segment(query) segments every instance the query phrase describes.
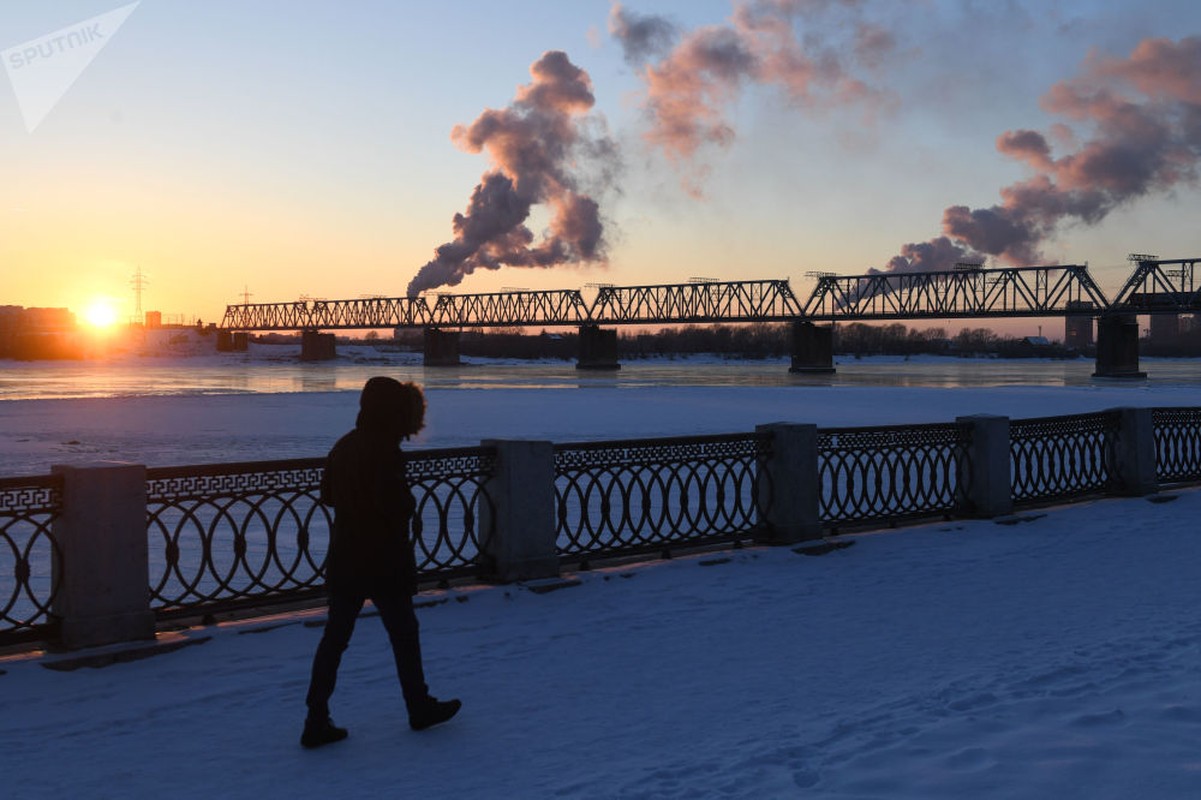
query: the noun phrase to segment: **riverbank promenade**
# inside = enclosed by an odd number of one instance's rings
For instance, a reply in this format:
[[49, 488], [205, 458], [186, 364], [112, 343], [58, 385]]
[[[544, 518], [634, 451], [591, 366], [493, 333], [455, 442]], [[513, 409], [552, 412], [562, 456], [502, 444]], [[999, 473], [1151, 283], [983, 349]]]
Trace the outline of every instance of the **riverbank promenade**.
[[319, 636], [322, 611], [181, 631], [160, 644], [190, 644], [135, 661], [128, 649], [6, 659], [0, 668], [0, 743], [6, 783], [24, 797], [297, 797], [423, 795], [490, 797], [1196, 797], [1201, 789], [1201, 542], [1196, 532], [1201, 490], [1025, 511], [996, 521], [951, 521], [831, 540], [849, 546], [808, 550], [753, 547], [569, 574], [563, 584], [458, 587], [420, 596], [428, 678], [435, 693], [464, 699], [462, 715], [446, 726], [419, 734], [408, 731], [382, 625], [364, 618], [345, 657], [333, 708], [335, 720], [352, 731], [348, 741], [314, 752], [298, 747], [309, 661]]

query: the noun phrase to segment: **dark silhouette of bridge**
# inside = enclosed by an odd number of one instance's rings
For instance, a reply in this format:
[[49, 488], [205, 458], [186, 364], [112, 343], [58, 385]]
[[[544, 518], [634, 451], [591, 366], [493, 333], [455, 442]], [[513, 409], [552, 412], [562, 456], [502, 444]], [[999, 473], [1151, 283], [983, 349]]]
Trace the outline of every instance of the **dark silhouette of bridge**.
[[310, 357], [332, 354], [332, 336], [323, 340], [319, 331], [390, 328], [426, 330], [426, 364], [458, 363], [456, 328], [578, 326], [581, 334], [580, 367], [617, 368], [616, 332], [600, 326], [700, 323], [793, 322], [793, 368], [797, 371], [832, 371], [831, 330], [819, 322], [1060, 317], [1098, 319], [1098, 375], [1121, 377], [1142, 376], [1137, 363], [1138, 329], [1135, 315], [1201, 313], [1201, 294], [1194, 280], [1194, 268], [1201, 258], [1162, 260], [1153, 256], [1131, 255], [1135, 269], [1111, 302], [1083, 265], [987, 268], [965, 264], [945, 272], [877, 272], [855, 276], [818, 273], [816, 285], [803, 304], [787, 280], [722, 281], [696, 278], [686, 283], [637, 286], [600, 285], [590, 304], [581, 290], [509, 291], [478, 294], [438, 294], [431, 304], [429, 296], [364, 298], [228, 305], [221, 327], [226, 334], [256, 331], [303, 331]]

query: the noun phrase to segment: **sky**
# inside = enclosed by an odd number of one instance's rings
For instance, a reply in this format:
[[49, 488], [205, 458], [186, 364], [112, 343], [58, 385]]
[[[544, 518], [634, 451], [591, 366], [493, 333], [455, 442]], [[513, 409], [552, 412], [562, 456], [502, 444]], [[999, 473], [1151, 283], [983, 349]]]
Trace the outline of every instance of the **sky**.
[[[757, 546], [568, 574], [579, 584], [541, 595], [522, 585], [458, 587], [419, 595], [424, 664], [433, 693], [465, 702], [455, 721], [420, 734], [408, 731], [385, 633], [376, 618], [365, 614], [343, 659], [331, 711], [351, 737], [317, 752], [298, 746], [309, 665], [319, 637], [322, 610], [164, 634], [162, 644], [193, 643], [176, 651], [103, 666], [108, 649], [0, 659], [0, 744], [6, 785], [22, 798], [145, 797], [221, 798], [385, 796], [402, 784], [407, 795], [460, 797], [1049, 798], [1196, 798], [1201, 792], [1197, 741], [1201, 715], [1201, 642], [1198, 517], [1201, 491], [1185, 488], [1148, 498], [1116, 498], [1021, 512], [1006, 521], [957, 519], [839, 538], [855, 544], [817, 557]], [[492, 413], [481, 415], [477, 391], [431, 391], [432, 438], [459, 422], [490, 435], [557, 435], [574, 422], [603, 437], [747, 429], [752, 422], [776, 420], [865, 425], [949, 419], [962, 412], [999, 411], [1020, 418], [1085, 411], [1120, 402], [1197, 405], [1200, 389], [1174, 391], [1009, 387], [986, 389], [633, 389], [617, 404], [611, 391], [489, 391]], [[253, 446], [284, 458], [300, 432], [305, 455], [320, 453], [353, 418], [355, 399], [348, 391], [0, 403], [1, 431], [69, 433], [85, 446], [113, 443], [127, 459], [196, 463], [218, 436], [237, 444], [220, 459], [229, 462]]]
[[[0, 49], [9, 89], [0, 90], [0, 304], [82, 308], [104, 296], [127, 318], [135, 312], [134, 273], [146, 275], [141, 309], [218, 322], [228, 303], [395, 296], [419, 290], [466, 292], [678, 282], [694, 277], [738, 280], [788, 277], [803, 296], [813, 287], [812, 271], [860, 274], [872, 269], [912, 268], [960, 254], [996, 263], [1086, 263], [1111, 297], [1129, 272], [1128, 252], [1175, 258], [1199, 255], [1196, 228], [1201, 12], [1192, 2], [992, 2], [777, 0], [748, 2], [388, 3], [72, 0], [8, 0], [0, 6]], [[30, 62], [21, 54], [59, 30], [82, 32], [87, 45]], [[45, 81], [91, 47], [73, 82]], [[82, 24], [121, 8], [97, 27]]]

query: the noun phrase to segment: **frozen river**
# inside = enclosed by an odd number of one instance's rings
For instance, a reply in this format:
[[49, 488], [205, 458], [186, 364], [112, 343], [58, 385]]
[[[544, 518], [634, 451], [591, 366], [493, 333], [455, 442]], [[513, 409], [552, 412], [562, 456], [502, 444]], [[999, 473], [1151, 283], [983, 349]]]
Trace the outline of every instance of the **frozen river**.
[[1125, 382], [1091, 378], [1092, 361], [981, 360], [923, 357], [907, 361], [903, 358], [839, 359], [834, 376], [790, 376], [786, 361], [724, 361], [715, 357], [628, 362], [616, 373], [578, 372], [572, 362], [480, 362], [457, 368], [424, 369], [419, 354], [379, 353], [369, 348], [345, 348], [337, 362], [299, 364], [294, 347], [258, 348], [249, 358], [239, 355], [104, 362], [0, 362], [0, 476], [43, 474], [54, 464], [99, 460], [129, 461], [157, 466], [320, 456], [354, 421], [357, 391], [370, 375], [386, 374], [426, 386], [430, 406], [427, 429], [411, 444], [418, 449], [470, 445], [492, 438], [540, 438], [558, 441], [739, 432], [767, 422], [788, 421], [833, 426], [942, 422], [963, 414], [992, 413], [1018, 418], [1082, 412], [1120, 406], [1201, 406], [1201, 361], [1144, 359], [1148, 381]]
[[[295, 346], [256, 346], [251, 354], [229, 354], [180, 358], [132, 358], [107, 361], [16, 362], [0, 360], [0, 400], [179, 395], [260, 394], [357, 390], [369, 376], [382, 372], [435, 389], [567, 389], [728, 386], [761, 387], [909, 387], [976, 388], [1007, 386], [1081, 387], [1116, 385], [1112, 380], [1093, 378], [1094, 360], [976, 359], [931, 356], [854, 358], [838, 357], [834, 375], [790, 375], [787, 359], [743, 360], [703, 356], [624, 361], [619, 372], [576, 371], [573, 361], [470, 360], [459, 368], [423, 368], [420, 354], [381, 351], [368, 347], [342, 347], [337, 361], [301, 363]], [[1201, 386], [1201, 359], [1143, 359], [1149, 380], [1129, 385], [1133, 388]]]

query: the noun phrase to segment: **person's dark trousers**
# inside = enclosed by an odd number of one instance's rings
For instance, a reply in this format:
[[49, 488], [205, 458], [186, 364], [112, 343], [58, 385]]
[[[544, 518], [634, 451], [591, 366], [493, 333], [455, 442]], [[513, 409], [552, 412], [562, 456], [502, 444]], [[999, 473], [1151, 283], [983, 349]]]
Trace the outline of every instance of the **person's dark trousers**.
[[351, 589], [330, 586], [328, 600], [328, 619], [313, 661], [310, 685], [306, 701], [309, 719], [323, 719], [329, 716], [329, 700], [335, 690], [336, 678], [342, 655], [348, 645], [358, 616], [366, 600], [371, 599], [377, 609], [390, 638], [398, 676], [407, 708], [411, 709], [428, 697], [428, 689], [424, 677], [419, 637], [419, 625], [413, 608], [411, 595], [402, 587], [368, 585]]

